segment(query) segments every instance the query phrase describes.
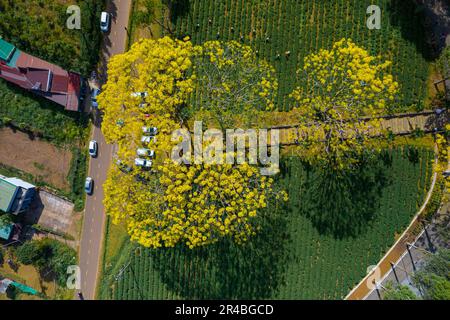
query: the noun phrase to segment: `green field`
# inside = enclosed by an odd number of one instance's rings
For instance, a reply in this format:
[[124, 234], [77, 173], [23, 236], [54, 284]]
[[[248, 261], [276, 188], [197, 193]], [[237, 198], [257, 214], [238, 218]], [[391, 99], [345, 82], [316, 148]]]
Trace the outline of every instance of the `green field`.
[[[19, 49], [43, 59], [49, 61], [69, 70], [78, 72], [86, 76], [90, 73], [98, 61], [101, 37], [101, 32], [98, 26], [99, 17], [104, 5], [104, 0], [81, 0], [77, 1], [57, 0], [17, 0], [13, 1], [5, 0], [0, 0], [0, 37], [16, 45]], [[69, 5], [79, 5], [81, 12], [81, 29], [68, 29], [65, 22], [71, 16], [65, 12]]]
[[[282, 173], [276, 182], [290, 192], [290, 200], [286, 207], [272, 206], [268, 211], [260, 233], [245, 246], [238, 246], [226, 241], [208, 247], [192, 250], [181, 247], [172, 249], [150, 250], [127, 244], [118, 254], [120, 263], [107, 263], [102, 283], [100, 298], [109, 299], [175, 299], [179, 298], [200, 299], [265, 298], [288, 299], [341, 299], [362, 279], [368, 266], [376, 264], [395, 240], [395, 234], [401, 234], [423, 201], [430, 182], [433, 153], [427, 149], [403, 148], [387, 152], [373, 163], [369, 163], [360, 174], [351, 176], [346, 180], [335, 180], [332, 176], [319, 174], [304, 165], [295, 157], [284, 159]], [[125, 267], [121, 277], [116, 278], [121, 267]], [[340, 218], [352, 222], [346, 225]]]
[[[297, 85], [301, 85], [301, 81], [295, 71], [302, 67], [304, 56], [323, 48], [329, 48], [336, 41], [342, 38], [349, 38], [370, 51], [373, 55], [380, 55], [384, 58], [393, 61], [392, 73], [401, 86], [401, 92], [397, 107], [403, 110], [423, 108], [423, 102], [426, 95], [426, 82], [428, 75], [428, 51], [425, 46], [419, 11], [413, 1], [399, 0], [323, 0], [319, 1], [303, 0], [187, 0], [178, 2], [172, 13], [173, 30], [176, 36], [181, 37], [189, 34], [195, 43], [201, 43], [208, 40], [238, 40], [250, 45], [264, 58], [271, 62], [276, 67], [280, 84], [277, 101], [280, 110], [289, 110], [292, 104], [288, 96]], [[366, 26], [366, 8], [372, 4], [378, 4], [382, 11], [382, 26], [380, 30], [369, 30]], [[284, 54], [290, 50], [289, 58]]]

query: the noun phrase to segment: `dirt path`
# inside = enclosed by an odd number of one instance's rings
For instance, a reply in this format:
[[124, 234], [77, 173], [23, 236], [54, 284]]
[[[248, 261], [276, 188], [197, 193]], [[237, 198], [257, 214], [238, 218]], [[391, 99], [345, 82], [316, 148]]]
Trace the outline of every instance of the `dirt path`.
[[[437, 179], [437, 173], [434, 172], [430, 188], [428, 192], [425, 200], [421, 207], [412, 220], [410, 224], [396, 242], [383, 257], [378, 263], [376, 267], [363, 278], [350, 292], [345, 298], [345, 300], [360, 300], [367, 296], [367, 295], [371, 290], [371, 285], [370, 281], [373, 277], [376, 269], [380, 271], [380, 279], [390, 270], [390, 267], [391, 262], [398, 261], [405, 251], [407, 243], [411, 242], [414, 238], [413, 230], [416, 230], [419, 225], [419, 218], [426, 208], [431, 198]], [[435, 163], [436, 165], [438, 160], [437, 155], [437, 147], [435, 147]]]
[[67, 180], [67, 176], [69, 172], [72, 155], [70, 151], [59, 149], [48, 142], [37, 139], [32, 139], [25, 133], [6, 127], [0, 129], [0, 163], [16, 168], [31, 174], [49, 184], [63, 190], [68, 190], [69, 186]]

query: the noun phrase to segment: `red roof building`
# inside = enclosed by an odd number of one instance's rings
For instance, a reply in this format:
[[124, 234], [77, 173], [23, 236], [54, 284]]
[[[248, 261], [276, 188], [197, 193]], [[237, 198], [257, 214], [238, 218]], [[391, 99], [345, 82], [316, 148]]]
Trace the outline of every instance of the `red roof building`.
[[75, 111], [79, 111], [81, 84], [81, 78], [79, 74], [67, 71], [55, 65], [43, 60], [22, 52], [15, 47], [0, 38], [0, 77], [23, 88], [57, 103], [63, 106], [66, 110]]

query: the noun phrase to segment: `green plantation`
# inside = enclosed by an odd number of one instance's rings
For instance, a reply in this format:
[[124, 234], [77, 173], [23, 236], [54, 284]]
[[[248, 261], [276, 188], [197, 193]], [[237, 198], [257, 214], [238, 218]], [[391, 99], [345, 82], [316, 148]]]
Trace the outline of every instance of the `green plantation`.
[[432, 172], [433, 152], [423, 148], [405, 147], [383, 152], [376, 160], [368, 161], [358, 174], [336, 178], [325, 172], [317, 172], [303, 163], [296, 157], [289, 157], [283, 160], [282, 172], [276, 181], [279, 185], [290, 191], [290, 200], [286, 206], [274, 205], [265, 212], [261, 231], [249, 242], [240, 247], [226, 240], [207, 247], [191, 250], [184, 247], [154, 250], [147, 249], [127, 244], [119, 255], [121, 261], [107, 264], [99, 297], [107, 299], [176, 299], [180, 298], [199, 299], [267, 298], [290, 299], [341, 299], [364, 277], [368, 266], [376, 264], [395, 240], [395, 236], [403, 231], [422, 203], [429, 187]]
[[[69, 70], [78, 72], [86, 76], [95, 66], [98, 60], [98, 51], [100, 47], [101, 32], [98, 27], [98, 20], [105, 0], [81, 0], [72, 2], [59, 0], [46, 1], [38, 0], [18, 0], [14, 1], [0, 0], [0, 36], [20, 49]], [[81, 30], [67, 28], [66, 22], [70, 15], [67, 12], [68, 5], [79, 5], [81, 12]]]
[[0, 79], [0, 127], [6, 125], [10, 125], [23, 131], [32, 133], [58, 145], [70, 144], [83, 139], [86, 134], [87, 122], [87, 118], [80, 114], [63, 110], [61, 106], [23, 90]]
[[[329, 48], [335, 42], [343, 38], [350, 38], [359, 45], [367, 49], [373, 55], [381, 55], [384, 59], [393, 61], [391, 72], [401, 86], [401, 93], [396, 107], [400, 110], [422, 109], [426, 91], [429, 53], [425, 46], [422, 27], [418, 21], [420, 12], [413, 1], [397, 0], [325, 0], [321, 1], [301, 0], [193, 0], [189, 1], [177, 1], [172, 11], [172, 30], [179, 38], [189, 35], [196, 44], [209, 40], [236, 40], [250, 45], [258, 52], [259, 56], [268, 60], [276, 67], [280, 84], [276, 102], [280, 111], [289, 110], [292, 105], [289, 95], [296, 86], [301, 85], [301, 74], [296, 74], [295, 70], [302, 68], [304, 56], [323, 48]], [[366, 27], [367, 7], [373, 4], [379, 5], [382, 11], [382, 25], [380, 30], [370, 30]]]

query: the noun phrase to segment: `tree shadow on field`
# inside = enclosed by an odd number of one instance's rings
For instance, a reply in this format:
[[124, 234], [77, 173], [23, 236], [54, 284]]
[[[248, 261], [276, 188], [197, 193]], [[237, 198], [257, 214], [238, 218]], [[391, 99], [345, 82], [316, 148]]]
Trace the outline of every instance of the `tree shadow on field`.
[[183, 245], [173, 248], [162, 249], [157, 252], [153, 253], [154, 264], [156, 271], [160, 274], [162, 282], [166, 284], [168, 288], [182, 298], [191, 299], [264, 299], [271, 298], [285, 281], [285, 269], [290, 258], [287, 249], [289, 238], [287, 231], [286, 214], [273, 217], [267, 217], [261, 224], [261, 230], [245, 244], [240, 245], [236, 244], [230, 239], [224, 239], [215, 244], [200, 248], [190, 249]]
[[436, 22], [431, 22], [425, 13], [425, 6], [419, 3], [422, 1], [410, 0], [392, 0], [388, 6], [390, 23], [394, 26], [399, 27], [403, 39], [407, 40], [414, 44], [418, 52], [420, 52], [423, 58], [428, 61], [432, 61], [437, 57], [439, 49], [433, 47], [432, 43], [426, 40], [430, 37], [428, 30], [428, 24]]
[[354, 171], [343, 173], [337, 173], [332, 171], [307, 169], [307, 179], [304, 187], [305, 191], [301, 201], [303, 214], [310, 220], [319, 233], [332, 236], [339, 239], [357, 236], [365, 231], [373, 219], [384, 188], [391, 183], [385, 175], [385, 168], [393, 163], [390, 154], [384, 153], [377, 158], [366, 162]]
[[170, 11], [170, 16], [171, 22], [175, 24], [178, 18], [183, 17], [185, 17], [190, 11], [190, 0], [164, 0], [164, 2], [169, 9]]

